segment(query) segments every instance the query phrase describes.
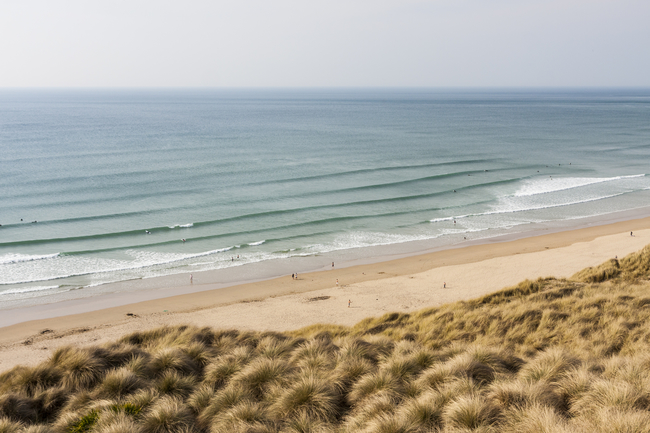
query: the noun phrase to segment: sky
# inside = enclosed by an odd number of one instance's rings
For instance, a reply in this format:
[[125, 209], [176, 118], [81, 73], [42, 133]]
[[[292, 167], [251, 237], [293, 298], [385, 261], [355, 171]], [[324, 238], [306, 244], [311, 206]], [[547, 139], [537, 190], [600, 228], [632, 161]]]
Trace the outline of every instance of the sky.
[[650, 0], [235, 0], [231, 1], [101, 0], [3, 0], [0, 4], [0, 88], [27, 87], [449, 87], [650, 87]]

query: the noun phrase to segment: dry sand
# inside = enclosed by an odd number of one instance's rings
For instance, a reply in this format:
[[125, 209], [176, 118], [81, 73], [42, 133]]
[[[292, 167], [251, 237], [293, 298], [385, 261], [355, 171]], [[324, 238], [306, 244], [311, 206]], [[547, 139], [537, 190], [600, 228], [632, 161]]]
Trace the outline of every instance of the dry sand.
[[594, 266], [616, 256], [621, 257], [641, 249], [650, 242], [650, 218], [635, 220], [503, 242], [494, 242], [384, 262], [300, 275], [297, 281], [289, 276], [272, 280], [176, 296], [90, 312], [27, 322], [0, 328], [0, 372], [17, 365], [34, 365], [48, 358], [55, 348], [65, 345], [83, 346], [113, 341], [125, 334], [167, 325], [189, 324], [204, 327], [282, 331], [291, 330], [318, 323], [352, 325], [367, 317], [378, 316], [391, 311], [410, 312], [426, 307], [475, 298], [518, 283], [523, 280], [549, 276], [568, 277], [585, 267]]

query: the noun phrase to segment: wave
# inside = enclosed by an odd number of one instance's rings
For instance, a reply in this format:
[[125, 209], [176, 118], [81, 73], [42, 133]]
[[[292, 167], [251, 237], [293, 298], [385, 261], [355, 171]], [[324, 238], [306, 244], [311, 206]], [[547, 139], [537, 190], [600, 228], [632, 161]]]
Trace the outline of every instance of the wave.
[[640, 175], [619, 176], [607, 178], [576, 178], [572, 177], [564, 178], [560, 177], [556, 178], [549, 178], [533, 180], [520, 188], [514, 195], [514, 197], [523, 197], [550, 193], [578, 188], [590, 185], [626, 179], [641, 178], [646, 176], [646, 174], [638, 174]]
[[568, 202], [535, 206], [523, 207], [519, 208], [503, 209], [492, 211], [477, 213], [462, 215], [454, 217], [436, 218], [428, 221], [432, 223], [452, 220], [453, 219], [457, 220], [472, 217], [476, 217], [523, 212], [530, 211], [548, 209], [569, 206], [603, 200], [620, 196], [627, 194], [625, 192], [587, 199], [579, 200]]
[[460, 216], [445, 217], [439, 218], [435, 218], [428, 221], [429, 222], [433, 223], [446, 221], [450, 221], [467, 217], [468, 215], [458, 215]]
[[190, 223], [186, 224], [177, 224], [172, 226], [168, 226], [169, 229], [182, 228], [190, 228], [194, 226], [194, 224], [193, 223]]
[[312, 180], [325, 180], [335, 178], [340, 178], [344, 176], [359, 175], [365, 175], [371, 173], [376, 173], [428, 168], [472, 164], [476, 164], [480, 163], [484, 166], [496, 160], [494, 159], [475, 159], [473, 160], [462, 160], [437, 163], [422, 164], [401, 166], [390, 166], [365, 169], [352, 170], [326, 174], [309, 176], [298, 177], [281, 179], [270, 182], [254, 182], [246, 184], [251, 186], [262, 185], [287, 183], [311, 181]]
[[[302, 249], [312, 249], [311, 255], [343, 250], [347, 250], [370, 247], [396, 244], [408, 242], [435, 239], [443, 235], [441, 234], [435, 234], [405, 235], [374, 232], [352, 232], [341, 236], [327, 244], [315, 244], [307, 246]], [[300, 253], [306, 255], [308, 253]]]
[[54, 286], [41, 286], [22, 288], [11, 289], [0, 291], [0, 296], [16, 294], [20, 294], [34, 292], [44, 291], [56, 289], [60, 288], [59, 284]]
[[[125, 199], [142, 201], [157, 197], [151, 193], [145, 194], [135, 194], [115, 197], [105, 196], [96, 196], [83, 198], [72, 200], [72, 199], [63, 201], [55, 199], [56, 195], [51, 192], [45, 196], [53, 199], [50, 201], [40, 200], [35, 204], [30, 204], [24, 205], [23, 209], [38, 208], [40, 214], [45, 210], [51, 208], [57, 209], [63, 206], [96, 205], [99, 204], [115, 203], [120, 204], [124, 203]], [[184, 190], [165, 191], [166, 197], [171, 198], [175, 196], [185, 196], [194, 192], [193, 190], [188, 189]], [[140, 211], [137, 213], [148, 213], [152, 210]], [[48, 220], [43, 220], [42, 223], [51, 222]], [[35, 199], [39, 196], [33, 196]]]
[[259, 241], [250, 243], [247, 244], [250, 246], [256, 246], [264, 244], [266, 241], [267, 240], [263, 240]]
[[59, 256], [60, 253], [47, 254], [43, 255], [31, 255], [15, 253], [12, 253], [0, 256], [0, 264], [8, 264], [26, 262], [51, 259]]
[[[355, 192], [376, 189], [405, 186], [418, 183], [432, 181], [449, 179], [457, 177], [464, 177], [470, 175], [482, 174], [487, 170], [469, 170], [467, 171], [455, 172], [419, 177], [416, 178], [385, 183], [372, 184], [368, 185], [331, 190], [320, 192], [317, 194], [336, 194], [348, 192]], [[465, 187], [457, 187], [456, 190], [501, 184], [517, 182], [527, 177], [520, 177], [467, 186]], [[297, 195], [291, 196], [291, 198], [309, 196], [316, 194], [312, 192]], [[507, 171], [511, 171], [510, 167], [505, 169], [491, 169], [490, 173]], [[439, 191], [448, 194], [449, 190]], [[523, 168], [533, 168], [532, 167], [520, 167]]]
[[[149, 268], [157, 266], [166, 265], [196, 258], [213, 255], [234, 249], [237, 246], [231, 246], [192, 254], [163, 253], [146, 251], [128, 250], [124, 252], [136, 260], [129, 262], [108, 259], [104, 259], [102, 263], [110, 265], [112, 262], [114, 266], [106, 266], [102, 269], [96, 268], [97, 260], [76, 258], [76, 260], [87, 261], [92, 263], [95, 266], [86, 270], [74, 272], [61, 273], [28, 279], [9, 281], [1, 281], [0, 285], [6, 285], [27, 283], [31, 283], [69, 278], [97, 274], [101, 274]], [[60, 255], [58, 260], [64, 260], [67, 255]], [[61, 269], [62, 265], [58, 264], [57, 269]]]

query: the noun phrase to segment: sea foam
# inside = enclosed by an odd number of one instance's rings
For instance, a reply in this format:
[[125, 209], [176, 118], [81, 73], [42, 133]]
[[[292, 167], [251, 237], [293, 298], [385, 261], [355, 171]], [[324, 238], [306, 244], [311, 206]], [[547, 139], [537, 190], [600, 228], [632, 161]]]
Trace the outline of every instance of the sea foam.
[[642, 178], [646, 174], [638, 174], [640, 175], [618, 176], [606, 178], [589, 178], [563, 177], [536, 179], [527, 181], [513, 196], [520, 197], [530, 196], [568, 190], [601, 183], [617, 181], [627, 179]]
[[34, 261], [51, 259], [59, 256], [60, 253], [47, 254], [43, 255], [31, 255], [16, 253], [12, 253], [0, 256], [0, 264], [8, 264]]

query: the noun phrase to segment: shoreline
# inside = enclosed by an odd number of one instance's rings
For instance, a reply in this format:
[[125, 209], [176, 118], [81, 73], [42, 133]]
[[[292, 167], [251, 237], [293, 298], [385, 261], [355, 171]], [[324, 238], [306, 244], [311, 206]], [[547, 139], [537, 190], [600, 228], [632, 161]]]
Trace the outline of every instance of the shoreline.
[[[496, 291], [524, 280], [547, 276], [568, 277], [585, 267], [597, 265], [616, 255], [620, 257], [639, 250], [650, 242], [650, 217], [556, 232], [510, 240], [491, 238], [474, 245], [461, 245], [433, 252], [323, 271], [301, 274], [298, 280], [291, 280], [290, 276], [218, 288], [216, 283], [200, 283], [202, 291], [182, 294], [182, 290], [189, 290], [189, 285], [159, 290], [170, 296], [111, 306], [111, 295], [13, 310], [3, 310], [3, 315], [14, 313], [23, 317], [47, 310], [61, 316], [28, 321], [0, 327], [0, 372], [19, 364], [35, 364], [47, 358], [53, 349], [65, 344], [86, 345], [111, 341], [128, 332], [184, 323], [192, 325], [258, 330], [286, 331], [317, 323], [352, 325], [366, 317], [380, 315], [389, 311], [413, 311], [429, 306], [470, 299]], [[93, 310], [78, 313], [80, 307]], [[630, 231], [639, 232], [631, 238]], [[124, 293], [112, 297], [123, 298]]]
[[[179, 295], [192, 295], [203, 291], [222, 290], [232, 287], [264, 282], [286, 277], [296, 270], [300, 271], [300, 275], [331, 270], [329, 264], [334, 260], [338, 269], [355, 266], [379, 263], [459, 249], [464, 249], [486, 244], [498, 244], [557, 233], [569, 233], [577, 230], [588, 229], [620, 223], [629, 223], [650, 217], [650, 206], [636, 209], [580, 219], [578, 223], [566, 225], [540, 224], [535, 229], [458, 241], [454, 243], [441, 244], [431, 243], [431, 239], [366, 247], [372, 254], [350, 253], [347, 257], [328, 253], [302, 258], [298, 263], [291, 259], [277, 259], [264, 262], [249, 263], [240, 266], [194, 272], [189, 271], [168, 275], [119, 281], [102, 284], [99, 292], [80, 291], [82, 297], [67, 299], [57, 299], [26, 306], [15, 306], [0, 310], [0, 328], [28, 321], [52, 318], [163, 299]], [[188, 279], [191, 272], [194, 276], [193, 282], [188, 285]]]

